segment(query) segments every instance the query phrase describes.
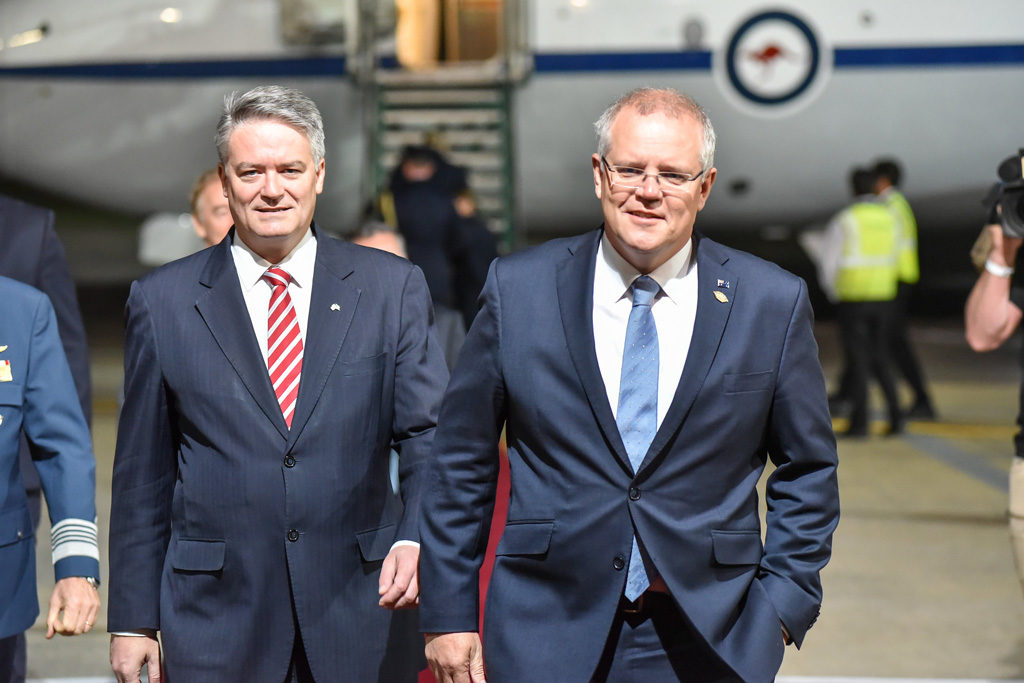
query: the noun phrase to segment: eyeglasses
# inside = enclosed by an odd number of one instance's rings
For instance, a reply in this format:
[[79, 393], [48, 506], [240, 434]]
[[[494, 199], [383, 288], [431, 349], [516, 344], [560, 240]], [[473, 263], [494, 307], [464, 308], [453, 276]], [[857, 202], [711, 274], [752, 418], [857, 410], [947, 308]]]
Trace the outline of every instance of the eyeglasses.
[[634, 191], [642, 186], [648, 176], [654, 177], [658, 186], [663, 193], [670, 194], [679, 194], [685, 192], [689, 185], [703, 176], [707, 169], [703, 169], [697, 174], [692, 176], [684, 173], [668, 172], [661, 172], [648, 174], [645, 170], [626, 166], [612, 166], [605, 157], [601, 156], [601, 160], [608, 173], [610, 184]]

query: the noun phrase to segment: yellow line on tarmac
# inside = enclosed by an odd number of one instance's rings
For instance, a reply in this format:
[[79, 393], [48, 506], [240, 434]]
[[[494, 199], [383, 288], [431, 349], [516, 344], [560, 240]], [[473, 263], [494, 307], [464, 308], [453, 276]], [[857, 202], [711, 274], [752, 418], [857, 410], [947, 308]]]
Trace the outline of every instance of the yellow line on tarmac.
[[965, 423], [930, 422], [917, 421], [908, 423], [906, 429], [909, 433], [956, 439], [1004, 439], [1009, 441], [1017, 431], [1016, 425], [1010, 424], [987, 424]]

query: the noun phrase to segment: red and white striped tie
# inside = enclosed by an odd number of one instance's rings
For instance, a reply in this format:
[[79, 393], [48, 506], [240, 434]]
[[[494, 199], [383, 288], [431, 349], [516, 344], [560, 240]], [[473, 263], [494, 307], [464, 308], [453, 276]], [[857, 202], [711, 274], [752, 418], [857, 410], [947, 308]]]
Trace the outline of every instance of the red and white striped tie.
[[294, 306], [287, 289], [292, 277], [285, 270], [271, 266], [262, 277], [273, 287], [269, 303], [268, 324], [268, 368], [271, 381], [286, 423], [290, 429], [295, 408], [299, 387], [302, 364], [303, 345]]

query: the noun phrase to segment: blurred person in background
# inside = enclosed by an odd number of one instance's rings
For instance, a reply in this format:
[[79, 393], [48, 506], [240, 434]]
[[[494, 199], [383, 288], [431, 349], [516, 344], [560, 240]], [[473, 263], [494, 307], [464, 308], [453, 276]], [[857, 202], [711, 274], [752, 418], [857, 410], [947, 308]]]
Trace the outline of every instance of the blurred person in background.
[[[462, 318], [458, 312], [435, 302], [434, 306], [435, 324], [449, 370], [453, 368], [465, 338], [466, 330]], [[404, 238], [390, 225], [381, 221], [366, 221], [355, 234], [350, 236], [350, 241], [356, 244], [385, 251], [408, 260]]]
[[459, 249], [457, 216], [453, 202], [454, 191], [449, 182], [438, 174], [442, 168], [437, 151], [426, 145], [411, 145], [404, 148], [396, 167], [392, 172], [388, 187], [379, 200], [381, 214], [385, 221], [394, 226], [405, 239], [409, 260], [422, 269], [434, 303], [455, 309], [454, 271]]
[[921, 364], [910, 340], [908, 322], [908, 311], [912, 291], [920, 278], [918, 251], [918, 228], [913, 211], [904, 195], [899, 190], [902, 174], [900, 164], [894, 159], [881, 159], [874, 166], [875, 182], [874, 192], [895, 215], [897, 223], [897, 257], [898, 283], [890, 335], [890, 352], [893, 366], [906, 381], [913, 392], [913, 401], [906, 413], [906, 418], [930, 420], [935, 419], [935, 411], [927, 389]]
[[458, 248], [454, 272], [454, 285], [457, 306], [463, 316], [465, 326], [468, 330], [478, 310], [478, 298], [484, 284], [490, 264], [498, 256], [496, 236], [488, 229], [487, 225], [477, 212], [476, 197], [469, 188], [463, 188], [454, 196], [454, 206], [457, 214]]
[[853, 169], [850, 180], [854, 201], [831, 220], [815, 250], [820, 284], [828, 297], [837, 304], [837, 313], [845, 366], [840, 383], [849, 403], [849, 425], [840, 435], [851, 437], [863, 437], [869, 434], [869, 404], [868, 381], [873, 376], [881, 387], [887, 406], [889, 421], [886, 436], [902, 433], [903, 424], [889, 357], [889, 343], [897, 289], [897, 226], [894, 214], [874, 196], [874, 173], [865, 169]]
[[197, 235], [205, 242], [206, 246], [212, 246], [220, 242], [227, 234], [233, 223], [226, 196], [216, 167], [204, 171], [195, 181], [190, 193], [190, 205], [192, 224]]

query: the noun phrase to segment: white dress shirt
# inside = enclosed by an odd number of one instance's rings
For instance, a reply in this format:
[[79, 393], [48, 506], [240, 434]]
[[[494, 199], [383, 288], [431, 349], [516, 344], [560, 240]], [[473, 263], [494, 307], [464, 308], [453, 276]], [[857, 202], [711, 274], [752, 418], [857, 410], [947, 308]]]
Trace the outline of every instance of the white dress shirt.
[[292, 278], [287, 290], [293, 303], [303, 345], [305, 348], [317, 245], [311, 230], [307, 229], [303, 238], [281, 262], [274, 265], [257, 254], [235, 234], [232, 243], [231, 250], [243, 296], [265, 364], [268, 358], [268, 321], [269, 303], [273, 288], [263, 277], [268, 268], [275, 266], [285, 270]]
[[[661, 266], [648, 275], [662, 287], [651, 306], [658, 335], [659, 361], [657, 423], [660, 427], [676, 392], [688, 352], [695, 322], [697, 299], [697, 259], [691, 259], [693, 239]], [[596, 354], [613, 415], [617, 415], [621, 370], [627, 324], [632, 307], [631, 283], [641, 274], [616, 251], [606, 236], [602, 236], [597, 255], [593, 288], [594, 297], [593, 322]]]

